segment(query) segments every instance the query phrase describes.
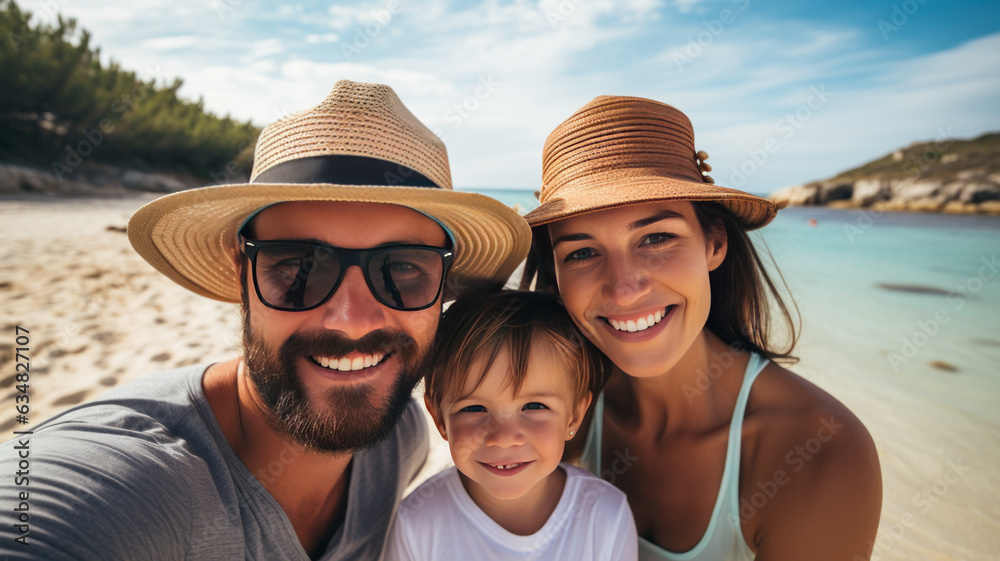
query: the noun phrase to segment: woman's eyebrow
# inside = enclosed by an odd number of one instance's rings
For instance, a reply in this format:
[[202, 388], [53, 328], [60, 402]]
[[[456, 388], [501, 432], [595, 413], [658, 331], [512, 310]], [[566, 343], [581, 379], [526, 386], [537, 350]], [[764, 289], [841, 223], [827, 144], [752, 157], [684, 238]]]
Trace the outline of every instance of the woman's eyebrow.
[[[685, 219], [684, 215], [675, 211], [669, 210], [663, 210], [651, 216], [634, 221], [627, 226], [628, 231], [633, 231], [666, 219]], [[560, 242], [581, 241], [590, 240], [594, 239], [591, 235], [584, 233], [576, 233], [574, 234], [569, 234], [557, 237], [552, 242], [553, 250]]]
[[594, 239], [591, 235], [584, 233], [577, 233], [575, 234], [571, 234], [560, 236], [556, 238], [552, 241], [552, 248], [554, 249], [558, 244], [563, 242], [593, 240]]
[[663, 210], [649, 217], [637, 220], [628, 225], [628, 231], [633, 231], [653, 224], [666, 219], [684, 219], [685, 217], [680, 213], [670, 210]]

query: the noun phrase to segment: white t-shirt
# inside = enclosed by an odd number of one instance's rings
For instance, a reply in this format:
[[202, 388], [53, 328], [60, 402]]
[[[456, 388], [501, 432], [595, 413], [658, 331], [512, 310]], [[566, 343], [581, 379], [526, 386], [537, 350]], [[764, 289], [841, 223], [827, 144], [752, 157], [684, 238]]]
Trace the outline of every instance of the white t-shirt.
[[614, 486], [578, 467], [560, 464], [567, 476], [563, 493], [555, 509], [543, 527], [535, 534], [524, 536], [514, 534], [501, 527], [474, 503], [463, 486], [456, 468], [452, 467], [431, 477], [404, 499], [400, 506], [388, 541], [385, 561], [466, 561], [470, 559], [533, 559], [587, 561], [635, 561], [637, 557], [637, 536], [633, 518], [625, 495]]

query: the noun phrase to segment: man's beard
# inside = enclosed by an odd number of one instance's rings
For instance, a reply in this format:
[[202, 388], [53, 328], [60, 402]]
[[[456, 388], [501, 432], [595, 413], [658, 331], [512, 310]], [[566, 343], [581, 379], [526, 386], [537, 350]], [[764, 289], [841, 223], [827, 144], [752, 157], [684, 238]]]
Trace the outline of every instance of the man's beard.
[[[247, 374], [269, 414], [269, 423], [307, 448], [328, 453], [343, 453], [371, 447], [389, 435], [407, 406], [412, 390], [419, 378], [417, 366], [420, 361], [420, 349], [412, 337], [400, 331], [377, 330], [357, 340], [351, 340], [326, 332], [315, 334], [292, 334], [275, 353], [253, 331], [250, 324], [248, 305], [243, 306], [243, 350]], [[319, 405], [315, 409], [311, 406], [309, 393], [295, 364], [301, 359], [316, 356], [344, 356], [351, 352], [391, 355], [399, 359], [400, 369], [387, 397], [375, 396], [373, 388], [363, 383], [343, 388], [331, 388], [314, 397]]]

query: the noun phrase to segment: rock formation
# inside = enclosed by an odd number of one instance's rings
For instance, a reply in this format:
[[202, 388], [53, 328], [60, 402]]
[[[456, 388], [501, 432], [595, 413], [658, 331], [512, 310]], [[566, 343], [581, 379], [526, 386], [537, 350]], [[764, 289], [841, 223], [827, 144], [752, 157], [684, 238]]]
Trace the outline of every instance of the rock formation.
[[1000, 214], [1000, 133], [990, 133], [970, 140], [948, 139], [914, 144], [854, 169], [846, 171], [833, 178], [780, 190], [769, 195], [772, 200], [793, 205], [827, 205], [832, 207], [955, 213]]

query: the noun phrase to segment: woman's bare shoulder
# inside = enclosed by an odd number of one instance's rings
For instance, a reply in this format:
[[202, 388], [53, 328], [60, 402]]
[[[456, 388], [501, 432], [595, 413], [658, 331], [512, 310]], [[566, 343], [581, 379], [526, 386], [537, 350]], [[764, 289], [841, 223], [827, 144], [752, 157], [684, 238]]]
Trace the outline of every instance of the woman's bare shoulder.
[[869, 540], [874, 540], [881, 508], [881, 473], [875, 443], [859, 418], [837, 399], [807, 380], [772, 362], [764, 369], [753, 386], [746, 416], [745, 428], [749, 429], [748, 452], [745, 456], [742, 497], [757, 511], [755, 537], [758, 548], [758, 559], [842, 559], [867, 558], [870, 551]]

